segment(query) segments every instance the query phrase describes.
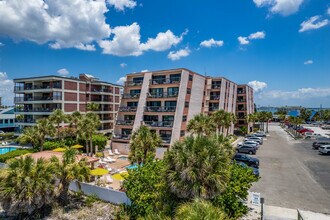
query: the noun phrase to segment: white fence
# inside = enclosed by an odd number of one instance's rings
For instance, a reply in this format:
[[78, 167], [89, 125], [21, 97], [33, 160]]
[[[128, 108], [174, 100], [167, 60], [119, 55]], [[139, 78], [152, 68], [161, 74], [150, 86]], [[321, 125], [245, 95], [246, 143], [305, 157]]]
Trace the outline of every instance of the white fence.
[[79, 186], [77, 182], [71, 182], [69, 189], [72, 191], [77, 192], [80, 190], [86, 195], [96, 195], [99, 199], [115, 204], [123, 204], [130, 205], [131, 203], [130, 199], [127, 197], [126, 193], [119, 191], [107, 188], [97, 186], [86, 183], [80, 183], [81, 188], [79, 190]]

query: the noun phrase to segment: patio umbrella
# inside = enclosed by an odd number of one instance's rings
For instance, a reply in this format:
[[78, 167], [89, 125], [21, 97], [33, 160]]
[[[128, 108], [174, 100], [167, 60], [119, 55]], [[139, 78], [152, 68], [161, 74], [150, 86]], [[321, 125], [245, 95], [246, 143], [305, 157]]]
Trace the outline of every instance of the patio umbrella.
[[96, 176], [102, 176], [108, 174], [109, 172], [108, 170], [101, 168], [97, 168], [90, 171], [90, 173], [91, 175]]
[[84, 148], [82, 145], [77, 144], [75, 145], [70, 147], [74, 149], [79, 149]]
[[67, 150], [64, 148], [57, 148], [52, 151], [57, 152], [63, 152]]
[[122, 172], [124, 173], [119, 173], [112, 175], [112, 178], [115, 180], [120, 180], [118, 181], [123, 180], [124, 180], [124, 177], [129, 175], [128, 174], [127, 172]]

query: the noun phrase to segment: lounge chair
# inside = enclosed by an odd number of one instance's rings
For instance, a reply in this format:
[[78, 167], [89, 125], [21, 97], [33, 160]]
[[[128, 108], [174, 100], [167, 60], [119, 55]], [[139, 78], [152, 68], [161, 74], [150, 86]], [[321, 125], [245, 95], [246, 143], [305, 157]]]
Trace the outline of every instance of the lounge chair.
[[110, 156], [114, 156], [115, 155], [110, 148], [108, 151]]
[[110, 157], [105, 158], [111, 163], [116, 161], [117, 160]]
[[108, 176], [105, 176], [106, 182], [109, 183], [113, 183], [113, 180], [111, 176], [110, 175], [106, 175]]
[[119, 149], [115, 149], [114, 153], [117, 155], [118, 155], [122, 154], [117, 150]]
[[107, 163], [112, 163], [113, 162], [111, 158], [110, 159], [108, 158], [104, 158], [103, 161]]

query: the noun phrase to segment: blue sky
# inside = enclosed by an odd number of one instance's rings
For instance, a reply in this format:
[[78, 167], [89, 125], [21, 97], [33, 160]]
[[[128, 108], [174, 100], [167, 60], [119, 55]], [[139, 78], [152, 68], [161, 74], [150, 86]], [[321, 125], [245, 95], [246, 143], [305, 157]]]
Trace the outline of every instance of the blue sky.
[[0, 88], [0, 92], [5, 104], [12, 104], [12, 78], [45, 75], [78, 75], [82, 73], [89, 73], [103, 80], [115, 83], [127, 73], [183, 67], [187, 68], [199, 73], [214, 76], [224, 76], [238, 83], [249, 83], [256, 89], [255, 102], [259, 105], [270, 105], [274, 106], [291, 105], [316, 106], [330, 107], [330, 3], [325, 0], [224, 0], [220, 1], [212, 0], [197, 1], [185, 0], [145, 0], [100, 0], [94, 1], [76, 0], [74, 5], [72, 0], [54, 1], [32, 0], [28, 1], [4, 0], [0, 2]]

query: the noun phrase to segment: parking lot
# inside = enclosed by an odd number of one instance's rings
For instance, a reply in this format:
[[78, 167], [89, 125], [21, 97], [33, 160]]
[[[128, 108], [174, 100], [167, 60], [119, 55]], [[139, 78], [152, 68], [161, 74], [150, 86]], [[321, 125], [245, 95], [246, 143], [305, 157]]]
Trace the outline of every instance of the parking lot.
[[278, 125], [271, 125], [269, 134], [255, 156], [260, 159], [260, 173], [261, 179], [252, 187], [251, 191], [260, 192], [265, 199], [265, 204], [269, 205], [306, 210], [330, 214], [330, 156], [323, 156], [318, 154], [317, 150], [313, 150], [311, 146], [313, 141], [309, 140], [295, 140], [290, 136]]

